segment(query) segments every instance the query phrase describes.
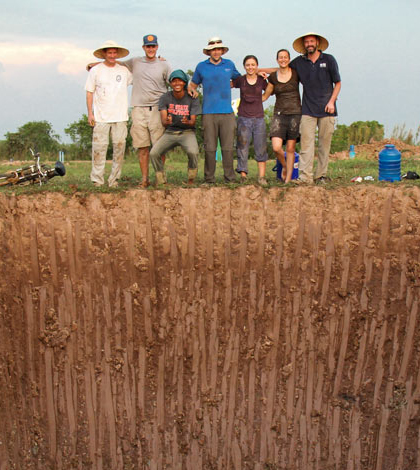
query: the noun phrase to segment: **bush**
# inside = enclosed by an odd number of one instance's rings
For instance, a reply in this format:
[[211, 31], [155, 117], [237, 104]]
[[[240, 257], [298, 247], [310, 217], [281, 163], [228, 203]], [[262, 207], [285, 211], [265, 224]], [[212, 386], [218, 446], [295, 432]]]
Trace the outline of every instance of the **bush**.
[[376, 121], [356, 121], [349, 126], [343, 125], [338, 125], [333, 135], [331, 145], [331, 154], [339, 151], [348, 150], [351, 144], [356, 145], [367, 143], [373, 140], [378, 141], [383, 140], [384, 136], [384, 126]]

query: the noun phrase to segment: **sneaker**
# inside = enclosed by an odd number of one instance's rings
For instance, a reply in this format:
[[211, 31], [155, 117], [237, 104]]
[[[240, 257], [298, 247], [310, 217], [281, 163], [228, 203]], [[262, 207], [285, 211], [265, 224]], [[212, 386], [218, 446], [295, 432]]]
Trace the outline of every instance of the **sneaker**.
[[245, 183], [247, 182], [247, 176], [245, 176], [241, 175], [240, 179], [240, 183], [244, 184]]
[[259, 177], [258, 180], [258, 184], [262, 186], [266, 186], [268, 184], [266, 179], [263, 177]]
[[293, 179], [292, 178], [291, 183], [298, 185], [305, 185], [310, 184], [309, 181], [304, 180], [300, 178], [296, 178], [298, 179]]
[[324, 185], [328, 183], [331, 179], [325, 176], [321, 176], [315, 180], [315, 184], [319, 184]]
[[94, 187], [100, 187], [103, 185], [101, 183], [95, 182], [93, 184]]
[[117, 188], [119, 185], [117, 181], [114, 182], [110, 184], [107, 185], [111, 188]]

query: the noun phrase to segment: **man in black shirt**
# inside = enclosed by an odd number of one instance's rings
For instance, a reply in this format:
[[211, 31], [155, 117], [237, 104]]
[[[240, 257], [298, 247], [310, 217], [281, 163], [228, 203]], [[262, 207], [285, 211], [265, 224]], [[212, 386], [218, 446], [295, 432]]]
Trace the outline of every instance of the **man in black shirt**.
[[301, 150], [299, 162], [299, 181], [306, 182], [313, 182], [313, 164], [315, 149], [315, 133], [318, 126], [318, 163], [315, 178], [315, 183], [325, 183], [326, 179], [332, 135], [334, 131], [335, 119], [337, 115], [336, 101], [341, 88], [341, 80], [336, 60], [333, 56], [322, 52], [330, 45], [325, 38], [315, 33], [310, 32], [296, 39], [293, 44], [293, 48], [302, 55], [296, 58], [290, 63], [290, 67], [296, 70], [303, 86], [302, 109], [302, 116], [300, 128], [301, 138]]
[[181, 70], [175, 70], [170, 75], [169, 80], [172, 90], [162, 95], [159, 101], [159, 109], [162, 123], [166, 129], [164, 133], [161, 137], [153, 146], [150, 153], [150, 158], [155, 171], [157, 185], [164, 184], [165, 180], [164, 171], [164, 165], [160, 156], [169, 150], [179, 145], [187, 153], [188, 159], [188, 183], [192, 185], [197, 174], [197, 167], [199, 150], [195, 132], [196, 115], [201, 114], [201, 106], [198, 98], [192, 98], [187, 92], [188, 76]]

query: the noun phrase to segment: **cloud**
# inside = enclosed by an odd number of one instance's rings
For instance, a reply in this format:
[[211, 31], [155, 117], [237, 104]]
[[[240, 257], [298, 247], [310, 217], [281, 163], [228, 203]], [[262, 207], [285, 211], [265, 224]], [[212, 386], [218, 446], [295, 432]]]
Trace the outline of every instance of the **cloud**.
[[18, 66], [57, 64], [57, 69], [60, 74], [67, 75], [77, 75], [84, 72], [87, 63], [95, 61], [91, 50], [78, 47], [70, 43], [48, 43], [44, 42], [27, 44], [20, 43], [20, 44], [8, 42], [0, 42], [1, 62], [6, 68], [9, 65]]

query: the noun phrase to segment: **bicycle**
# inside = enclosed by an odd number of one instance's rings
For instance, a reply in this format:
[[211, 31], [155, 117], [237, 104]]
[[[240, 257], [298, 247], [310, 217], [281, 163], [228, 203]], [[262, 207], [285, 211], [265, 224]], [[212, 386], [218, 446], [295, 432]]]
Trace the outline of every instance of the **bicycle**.
[[66, 172], [64, 164], [59, 161], [56, 162], [54, 168], [53, 168], [46, 164], [40, 164], [40, 153], [38, 152], [34, 153], [33, 149], [29, 149], [35, 160], [34, 164], [20, 168], [15, 170], [11, 170], [3, 174], [0, 174], [0, 186], [37, 184], [41, 185], [48, 182], [52, 178], [56, 176], [64, 176]]

